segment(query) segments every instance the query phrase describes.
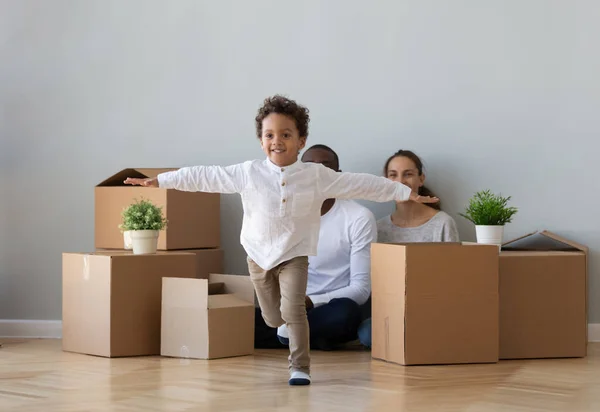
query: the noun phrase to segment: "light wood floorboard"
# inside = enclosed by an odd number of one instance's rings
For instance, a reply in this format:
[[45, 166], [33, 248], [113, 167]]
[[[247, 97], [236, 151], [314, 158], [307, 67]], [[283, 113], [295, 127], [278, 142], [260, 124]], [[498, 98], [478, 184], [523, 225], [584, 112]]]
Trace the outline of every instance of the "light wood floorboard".
[[207, 361], [149, 357], [111, 359], [61, 352], [61, 340], [4, 340], [0, 353], [0, 411], [46, 412], [51, 411], [77, 412], [82, 411], [159, 411], [172, 412], [205, 411], [318, 411], [322, 412], [375, 411], [467, 411], [472, 412], [507, 411], [600, 411], [600, 344], [590, 344], [588, 357], [583, 359], [509, 361], [488, 365], [422, 366], [404, 367], [371, 360], [369, 351], [313, 352], [313, 384], [309, 387], [288, 387], [287, 382], [287, 352], [282, 350], [266, 351], [260, 350], [253, 356]]

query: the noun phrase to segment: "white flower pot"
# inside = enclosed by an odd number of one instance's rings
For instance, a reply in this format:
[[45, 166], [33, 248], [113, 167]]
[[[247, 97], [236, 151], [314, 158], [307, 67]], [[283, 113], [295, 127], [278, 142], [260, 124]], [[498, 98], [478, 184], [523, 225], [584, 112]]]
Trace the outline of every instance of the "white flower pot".
[[130, 234], [132, 242], [133, 254], [151, 254], [156, 253], [158, 241], [159, 231], [155, 230], [142, 230], [138, 231], [130, 231]]
[[484, 244], [491, 244], [496, 245], [500, 247], [502, 244], [503, 234], [504, 230], [504, 226], [500, 225], [476, 225], [476, 231], [477, 243]]
[[131, 231], [125, 231], [123, 232], [124, 242], [124, 249], [129, 250], [133, 249], [131, 235]]

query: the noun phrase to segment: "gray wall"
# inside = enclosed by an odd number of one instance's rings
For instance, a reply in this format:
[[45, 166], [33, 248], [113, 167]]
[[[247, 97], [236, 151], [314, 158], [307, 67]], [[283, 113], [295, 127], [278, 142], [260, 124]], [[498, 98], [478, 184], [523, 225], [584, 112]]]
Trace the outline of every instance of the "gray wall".
[[[343, 170], [380, 173], [384, 158], [399, 148], [412, 148], [425, 159], [430, 185], [442, 197], [447, 211], [456, 217], [473, 191], [487, 187], [511, 196], [521, 211], [507, 229], [507, 238], [538, 229], [549, 229], [590, 246], [590, 322], [600, 322], [600, 233], [596, 219], [599, 201], [597, 167], [600, 101], [600, 48], [600, 2], [552, 0], [393, 1], [268, 1], [48, 1], [0, 0], [0, 107], [2, 111], [1, 212], [0, 319], [61, 319], [61, 252], [93, 250], [93, 186], [123, 167], [232, 163], [263, 156], [254, 135], [253, 117], [264, 96], [283, 92], [309, 106], [312, 113], [310, 143], [327, 143], [339, 152]], [[228, 272], [247, 272], [238, 242], [242, 210], [237, 196], [224, 196], [222, 225]], [[474, 239], [474, 227], [457, 216], [462, 238]], [[370, 205], [379, 217], [390, 209], [390, 205]]]

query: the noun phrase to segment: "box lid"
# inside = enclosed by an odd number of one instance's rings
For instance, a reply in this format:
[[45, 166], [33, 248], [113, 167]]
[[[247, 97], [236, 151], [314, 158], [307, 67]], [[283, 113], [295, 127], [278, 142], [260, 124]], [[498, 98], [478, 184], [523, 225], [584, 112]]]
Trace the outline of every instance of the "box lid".
[[177, 170], [177, 168], [128, 168], [120, 171], [109, 177], [96, 186], [126, 186], [123, 182], [127, 177], [136, 178], [149, 178], [155, 177], [159, 174], [165, 172]]
[[588, 248], [576, 242], [572, 241], [546, 230], [539, 232], [533, 232], [507, 242], [503, 243], [502, 248], [503, 251], [579, 251], [587, 253]]

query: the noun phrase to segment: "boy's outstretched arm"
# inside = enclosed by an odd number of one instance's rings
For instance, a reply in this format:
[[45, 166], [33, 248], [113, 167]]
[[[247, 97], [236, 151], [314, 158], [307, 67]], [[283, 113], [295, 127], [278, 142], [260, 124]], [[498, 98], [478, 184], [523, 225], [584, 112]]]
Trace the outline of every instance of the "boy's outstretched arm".
[[124, 182], [125, 184], [138, 185], [149, 187], [158, 187], [183, 191], [195, 191], [217, 193], [238, 193], [242, 191], [246, 185], [246, 174], [243, 163], [229, 166], [202, 166], [186, 167], [170, 172], [160, 174], [155, 178], [140, 179], [136, 178], [127, 178]]
[[363, 199], [377, 202], [396, 201], [406, 201], [410, 200], [422, 203], [435, 203], [439, 201], [438, 197], [421, 196], [413, 192], [409, 187], [397, 182], [392, 181], [386, 178], [364, 173], [358, 173], [336, 172], [323, 166], [318, 169], [320, 189], [328, 198], [349, 199]]

